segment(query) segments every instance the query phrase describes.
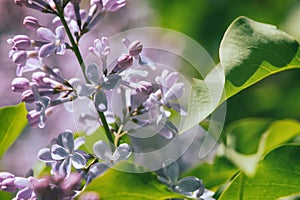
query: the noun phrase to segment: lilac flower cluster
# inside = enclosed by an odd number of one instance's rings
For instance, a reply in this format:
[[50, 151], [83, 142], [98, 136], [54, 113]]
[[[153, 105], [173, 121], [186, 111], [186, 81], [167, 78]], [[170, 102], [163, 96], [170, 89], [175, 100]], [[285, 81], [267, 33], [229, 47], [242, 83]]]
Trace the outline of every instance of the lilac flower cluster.
[[[106, 63], [111, 50], [108, 37], [94, 40], [94, 45], [88, 49], [100, 62], [86, 65], [79, 48], [79, 41], [83, 35], [90, 31], [106, 12], [114, 12], [126, 5], [125, 0], [90, 0], [90, 9], [86, 11], [80, 8], [81, 0], [15, 0], [16, 4], [54, 15], [52, 22], [56, 29], [50, 29], [40, 24], [37, 18], [30, 16], [25, 17], [23, 23], [26, 28], [35, 34], [35, 40], [28, 35], [16, 35], [7, 41], [12, 48], [8, 55], [13, 63], [17, 65], [16, 77], [11, 81], [12, 91], [20, 93], [22, 101], [26, 103], [29, 111], [27, 117], [31, 126], [41, 128], [45, 127], [46, 119], [56, 106], [81, 99], [87, 99], [92, 103], [93, 117], [103, 128], [108, 142], [101, 140], [94, 143], [93, 148], [93, 153], [87, 153], [83, 145], [85, 141], [85, 137], [76, 137], [69, 129], [62, 133], [46, 148], [41, 149], [38, 153], [37, 158], [51, 168], [51, 175], [37, 180], [32, 175], [28, 177], [16, 177], [12, 174], [7, 172], [0, 173], [0, 190], [11, 192], [17, 191], [15, 199], [19, 200], [54, 199], [74, 199], [94, 179], [119, 162], [127, 159], [131, 156], [133, 148], [121, 139], [130, 132], [135, 132], [144, 127], [151, 126], [156, 127], [155, 132], [167, 139], [172, 139], [178, 132], [177, 128], [170, 119], [171, 111], [175, 111], [180, 115], [186, 115], [185, 110], [178, 102], [183, 93], [184, 83], [180, 82], [177, 72], [165, 70], [156, 72], [161, 73], [150, 81], [146, 79], [149, 75], [149, 70], [156, 71], [156, 66], [143, 53], [143, 46], [140, 40], [131, 41], [126, 38], [122, 41], [127, 48], [126, 52], [118, 57], [111, 63]], [[199, 198], [204, 192], [204, 187], [201, 181], [195, 177], [188, 177], [177, 181], [179, 170], [177, 165], [163, 165], [165, 178], [159, 178], [173, 190], [190, 197], [195, 194]], [[62, 55], [67, 51], [72, 51], [77, 59], [83, 73], [84, 81], [77, 78], [65, 79], [58, 68], [53, 68], [46, 64], [46, 57]], [[112, 93], [120, 93], [123, 97], [124, 104], [118, 109], [122, 110], [123, 117], [113, 112], [113, 100]], [[91, 193], [80, 196], [80, 199], [100, 199], [97, 195]], [[85, 115], [79, 120], [85, 124], [85, 117], [92, 117]], [[128, 123], [134, 124], [135, 128], [129, 128]]]

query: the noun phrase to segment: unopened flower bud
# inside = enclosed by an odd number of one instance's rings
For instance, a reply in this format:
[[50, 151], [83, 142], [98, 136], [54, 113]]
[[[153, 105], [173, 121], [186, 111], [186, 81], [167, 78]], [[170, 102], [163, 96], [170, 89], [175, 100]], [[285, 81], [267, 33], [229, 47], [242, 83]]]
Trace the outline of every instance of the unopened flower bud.
[[103, 0], [103, 6], [106, 10], [110, 12], [114, 12], [118, 10], [126, 5], [126, 0]]
[[30, 47], [31, 46], [31, 42], [30, 38], [26, 35], [16, 35], [11, 41], [11, 45], [13, 45], [13, 49], [16, 51], [23, 50], [28, 50]]
[[121, 55], [118, 59], [118, 63], [114, 69], [112, 71], [113, 74], [118, 73], [119, 73], [125, 70], [133, 64], [133, 57], [130, 55], [125, 54]]
[[8, 172], [0, 172], [0, 190], [6, 191], [8, 192], [12, 192], [16, 190], [16, 187], [14, 183], [14, 175]]
[[43, 84], [43, 79], [47, 76], [46, 73], [42, 72], [34, 72], [32, 75], [32, 80], [39, 84], [39, 86], [42, 82]]
[[15, 52], [12, 56], [12, 61], [16, 64], [18, 64], [25, 63], [27, 58], [27, 55], [25, 51], [17, 51], [19, 52]]
[[139, 55], [141, 52], [143, 48], [143, 46], [140, 41], [136, 40], [137, 41], [132, 42], [129, 46], [128, 48], [129, 52], [130, 55], [135, 56]]
[[29, 89], [29, 80], [23, 77], [16, 77], [18, 78], [14, 78], [11, 84], [12, 88], [13, 91], [16, 92], [23, 92], [28, 89]]
[[23, 21], [23, 25], [29, 30], [35, 30], [39, 28], [40, 27], [42, 26], [38, 23], [38, 19], [34, 17], [30, 16], [26, 16]]
[[35, 100], [35, 98], [33, 94], [32, 90], [27, 90], [23, 92], [21, 96], [22, 100], [22, 102], [31, 103], [33, 103]]

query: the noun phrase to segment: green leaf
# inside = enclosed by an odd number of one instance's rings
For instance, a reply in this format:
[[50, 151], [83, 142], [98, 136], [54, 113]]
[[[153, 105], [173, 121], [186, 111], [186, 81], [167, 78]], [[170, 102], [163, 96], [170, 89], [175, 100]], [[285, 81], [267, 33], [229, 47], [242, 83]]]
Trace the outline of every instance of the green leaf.
[[278, 146], [287, 142], [291, 140], [300, 134], [300, 123], [297, 121], [289, 119], [276, 121], [273, 122], [269, 120], [263, 119], [244, 119], [236, 122], [229, 126], [226, 130], [226, 142], [225, 153], [226, 157], [239, 167], [249, 176], [253, 176], [255, 172], [257, 164], [262, 157], [264, 155], [271, 150]]
[[221, 194], [220, 200], [241, 200], [239, 199], [247, 200], [262, 199], [266, 200], [270, 199], [271, 200], [276, 199], [290, 195], [299, 193], [300, 189], [300, 161], [299, 157], [300, 151], [300, 145], [285, 145], [271, 151], [258, 165], [257, 172], [253, 178], [248, 177], [242, 173], [236, 176], [232, 182], [222, 195]]
[[0, 191], [0, 199], [3, 200], [11, 200], [13, 198], [11, 194], [11, 193], [3, 191]]
[[202, 80], [198, 79], [194, 79], [191, 93], [188, 105], [188, 114], [182, 129], [181, 133], [196, 125], [208, 116], [223, 102], [232, 96], [261, 80], [273, 74], [290, 69], [300, 68], [300, 54], [299, 45], [295, 38], [271, 25], [257, 22], [245, 17], [239, 17], [231, 24], [225, 33], [220, 45], [219, 52], [220, 64], [216, 65], [212, 71]]
[[231, 24], [224, 35], [223, 39], [222, 39], [219, 51], [221, 65], [225, 71], [226, 80], [225, 85], [226, 99], [264, 78], [272, 74], [289, 69], [300, 67], [299, 56], [297, 52], [299, 45], [296, 39], [272, 25], [257, 22], [245, 17], [239, 17]]
[[[169, 191], [165, 185], [158, 181], [157, 177], [152, 173], [138, 173], [139, 170], [138, 168], [132, 164], [125, 162], [118, 164], [117, 169], [110, 169], [101, 176], [98, 177], [89, 184], [85, 191], [92, 191], [97, 192], [100, 196], [102, 200], [133, 200], [131, 199], [140, 200], [158, 200], [174, 198], [182, 198], [183, 196], [179, 194]], [[129, 167], [131, 172], [135, 167], [137, 173], [130, 173], [126, 172]]]
[[229, 161], [226, 157], [222, 156], [218, 157], [218, 156], [214, 159], [213, 163], [203, 163], [200, 165], [193, 168], [185, 173], [184, 173], [183, 177], [188, 176], [195, 176], [199, 178], [200, 179], [202, 179], [206, 189], [214, 190], [229, 180], [232, 176], [238, 172], [238, 168]]
[[21, 133], [25, 127], [27, 123], [26, 115], [27, 113], [25, 106], [22, 102], [21, 104], [14, 106], [12, 106], [0, 108], [0, 157], [2, 156], [18, 137]]

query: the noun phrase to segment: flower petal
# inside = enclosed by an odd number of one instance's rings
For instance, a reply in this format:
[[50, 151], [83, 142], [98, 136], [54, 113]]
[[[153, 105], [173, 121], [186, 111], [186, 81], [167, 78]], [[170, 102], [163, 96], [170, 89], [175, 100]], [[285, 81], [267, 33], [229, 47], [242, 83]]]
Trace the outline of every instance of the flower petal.
[[16, 197], [18, 200], [21, 199], [19, 200], [23, 199], [21, 200], [26, 199], [31, 199], [30, 197], [32, 196], [33, 190], [28, 187], [25, 188], [21, 190], [17, 193]]
[[124, 144], [119, 145], [115, 151], [112, 157], [112, 160], [116, 161], [114, 162], [116, 163], [122, 160], [124, 160], [128, 159], [128, 158], [131, 154], [132, 150], [130, 146], [126, 143], [122, 143]]
[[97, 157], [103, 160], [110, 160], [112, 155], [112, 152], [108, 145], [104, 141], [100, 140], [101, 141], [96, 142], [93, 147], [94, 152]]
[[63, 26], [58, 26], [60, 27], [57, 27], [55, 31], [57, 39], [60, 39], [58, 40], [63, 41], [65, 38], [65, 30]]
[[38, 159], [44, 162], [52, 162], [54, 161], [51, 156], [51, 150], [48, 148], [45, 148], [41, 149], [38, 153], [37, 158], [38, 156]]
[[189, 176], [187, 177], [185, 177], [178, 181], [178, 183], [176, 187], [179, 191], [186, 192], [193, 192], [197, 190], [201, 187], [204, 187], [202, 183], [197, 177]]
[[62, 160], [68, 157], [69, 153], [65, 148], [57, 144], [54, 144], [51, 148], [51, 157], [55, 160]]
[[166, 159], [168, 160], [164, 161], [162, 166], [163, 168], [163, 173], [168, 180], [172, 183], [176, 183], [178, 179], [179, 175], [179, 166], [177, 162], [171, 159]]
[[81, 97], [86, 97], [90, 96], [94, 93], [96, 89], [94, 88], [96, 87], [90, 84], [81, 84], [76, 88], [78, 96]]
[[98, 111], [103, 112], [107, 110], [107, 100], [105, 92], [102, 90], [97, 90], [96, 94], [94, 98], [95, 107], [96, 107]]
[[63, 147], [65, 147], [68, 151], [70, 154], [74, 149], [74, 138], [73, 133], [69, 130], [67, 130], [61, 134], [62, 136], [62, 141]]
[[55, 41], [56, 37], [54, 33], [50, 30], [46, 28], [42, 27], [38, 29], [37, 32], [38, 36], [42, 39], [46, 41], [51, 42]]
[[101, 87], [107, 90], [111, 90], [117, 87], [118, 87], [121, 82], [121, 77], [119, 75], [113, 74], [111, 74], [107, 76], [106, 79], [108, 79], [104, 81], [101, 85]]
[[39, 57], [43, 57], [41, 58], [49, 56], [51, 54], [55, 53], [57, 47], [56, 46], [54, 43], [49, 43], [44, 45], [40, 48], [39, 53]]
[[97, 163], [93, 165], [90, 168], [89, 173], [88, 171], [89, 176], [87, 182], [87, 184], [93, 179], [102, 174], [106, 171], [109, 167], [103, 163]]
[[90, 81], [94, 84], [97, 85], [99, 83], [100, 77], [99, 68], [97, 64], [94, 63], [89, 65], [86, 68], [85, 73], [87, 77], [89, 80]]
[[59, 175], [66, 178], [70, 175], [71, 171], [71, 162], [70, 160], [72, 159], [68, 158], [64, 160], [59, 167], [58, 171]]
[[173, 100], [177, 99], [183, 94], [184, 84], [185, 83], [177, 83], [173, 85], [164, 95], [164, 100], [167, 102], [171, 100]]
[[74, 142], [74, 150], [76, 150], [77, 149], [85, 143], [85, 138], [83, 137], [79, 137], [75, 139]]
[[29, 182], [27, 178], [21, 177], [16, 177], [14, 183], [16, 187], [21, 188], [29, 187]]
[[72, 160], [72, 164], [76, 169], [80, 169], [84, 167], [85, 167], [86, 163], [86, 159], [80, 154], [76, 152], [75, 151], [72, 155], [71, 160]]

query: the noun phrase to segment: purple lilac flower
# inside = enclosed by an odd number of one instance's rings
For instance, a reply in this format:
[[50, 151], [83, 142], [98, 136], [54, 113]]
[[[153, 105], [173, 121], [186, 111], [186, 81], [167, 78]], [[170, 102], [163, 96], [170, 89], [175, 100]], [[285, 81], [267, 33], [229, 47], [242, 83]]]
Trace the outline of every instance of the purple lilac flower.
[[74, 140], [73, 133], [67, 129], [66, 131], [60, 134], [57, 139], [56, 143], [49, 148], [45, 148], [41, 149], [38, 153], [38, 157], [41, 161], [52, 164], [52, 173], [62, 177], [68, 178], [71, 172], [71, 166], [73, 165], [75, 169], [80, 169], [85, 167], [87, 161], [81, 150], [77, 150], [84, 142], [84, 138], [80, 137]]
[[[173, 160], [169, 159], [165, 161], [164, 161], [162, 165], [162, 168], [164, 177], [158, 175], [158, 179], [165, 184], [172, 190], [179, 193], [184, 195], [190, 198], [194, 197], [195, 198], [203, 200], [213, 200], [213, 198], [207, 196], [208, 192], [205, 188], [201, 180], [196, 177], [190, 176], [185, 177], [181, 179], [179, 179], [179, 166], [177, 162]], [[204, 195], [205, 193], [205, 196], [201, 196]]]
[[118, 146], [116, 150], [113, 153], [107, 143], [101, 140], [97, 142], [96, 142], [93, 147], [96, 157], [102, 160], [102, 162], [97, 163], [91, 166], [89, 171], [88, 174], [87, 182], [89, 183], [91, 180], [105, 172], [107, 169], [113, 166], [117, 163], [123, 160], [125, 160], [129, 158], [132, 152], [132, 150], [130, 146], [126, 143], [124, 143]]
[[37, 178], [31, 177], [26, 178], [20, 177], [16, 177], [14, 183], [16, 187], [20, 189], [17, 194], [15, 198], [18, 200], [26, 200], [24, 199], [36, 200], [37, 198], [37, 196], [35, 192], [34, 191], [33, 184], [36, 182], [42, 181], [40, 180], [35, 179]]
[[109, 55], [110, 51], [109, 41], [107, 37], [101, 37], [103, 38], [94, 40], [94, 45], [93, 47], [89, 47], [89, 51], [93, 53], [95, 55], [101, 59], [102, 65], [103, 66], [102, 71], [106, 71], [107, 69], [107, 65], [106, 60], [107, 62], [107, 56]]
[[36, 30], [38, 35], [46, 44], [42, 45], [39, 51], [39, 57], [46, 57], [54, 53], [59, 54], [61, 55], [65, 53], [66, 47], [65, 42], [64, 44], [65, 35], [65, 31], [63, 26], [56, 27], [55, 34], [50, 30], [46, 28], [42, 27]]
[[17, 189], [14, 183], [15, 177], [14, 175], [8, 172], [0, 172], [0, 190], [10, 192], [16, 191]]
[[93, 99], [96, 107], [98, 111], [103, 112], [107, 110], [107, 98], [104, 90], [111, 90], [115, 88], [119, 85], [121, 78], [120, 76], [114, 74], [110, 74], [106, 76], [104, 76], [102, 72], [99, 71], [99, 67], [95, 64], [90, 64], [92, 65], [88, 65], [85, 72], [86, 76], [90, 82], [90, 84], [80, 84], [77, 88], [77, 92], [79, 97], [86, 97], [93, 96]]
[[[65, 19], [69, 26], [72, 32], [75, 33], [75, 32], [79, 33], [80, 29], [79, 25], [78, 24], [77, 19], [78, 17], [80, 21], [85, 18], [86, 14], [85, 10], [81, 9], [78, 10], [79, 13], [77, 15], [74, 8], [78, 6], [78, 5], [71, 2], [67, 4], [64, 10], [64, 13]], [[62, 24], [59, 18], [60, 17], [55, 17], [52, 21], [52, 23], [56, 26], [61, 26]], [[74, 6], [75, 4], [75, 7]]]

